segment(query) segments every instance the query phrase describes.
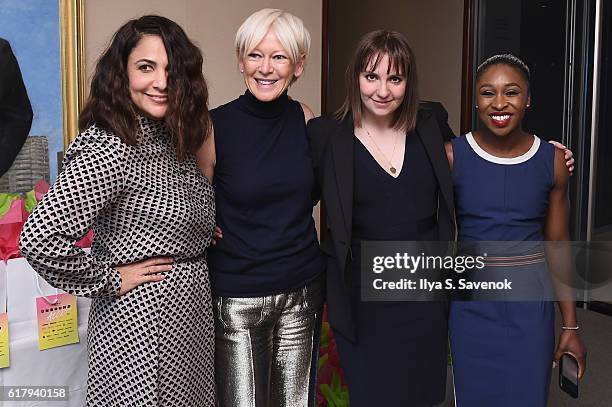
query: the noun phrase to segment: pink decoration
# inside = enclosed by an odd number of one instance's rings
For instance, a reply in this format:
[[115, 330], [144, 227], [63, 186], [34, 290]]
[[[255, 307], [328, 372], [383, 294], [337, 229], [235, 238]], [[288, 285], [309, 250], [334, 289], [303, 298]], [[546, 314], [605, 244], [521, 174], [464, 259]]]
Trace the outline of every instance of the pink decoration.
[[0, 220], [0, 258], [6, 262], [10, 259], [20, 257], [19, 250], [19, 236], [27, 215], [23, 199], [17, 199], [12, 202], [9, 210]]
[[342, 370], [334, 336], [328, 321], [327, 310], [327, 306], [324, 306], [323, 321], [321, 332], [321, 340], [319, 354], [317, 389], [317, 406], [322, 407], [348, 407], [348, 391], [346, 381], [343, 370]]
[[80, 240], [76, 243], [76, 246], [83, 248], [90, 248], [93, 241], [93, 229], [90, 229], [86, 235]]
[[[29, 213], [26, 209], [26, 201], [23, 197], [27, 197], [31, 197], [32, 191], [11, 202], [10, 209], [0, 219], [0, 258], [6, 262], [7, 260], [20, 257], [19, 246], [19, 237], [24, 224]], [[33, 190], [36, 201], [40, 202], [49, 189], [49, 184], [43, 180], [38, 181]], [[86, 235], [75, 244], [80, 248], [91, 247], [93, 239], [93, 230], [90, 229]], [[31, 210], [34, 205], [33, 199], [29, 198], [28, 205], [32, 206], [27, 208]]]
[[49, 188], [49, 184], [44, 180], [39, 180], [41, 181], [38, 181], [34, 188], [36, 199], [39, 203], [41, 201], [44, 195], [48, 192]]

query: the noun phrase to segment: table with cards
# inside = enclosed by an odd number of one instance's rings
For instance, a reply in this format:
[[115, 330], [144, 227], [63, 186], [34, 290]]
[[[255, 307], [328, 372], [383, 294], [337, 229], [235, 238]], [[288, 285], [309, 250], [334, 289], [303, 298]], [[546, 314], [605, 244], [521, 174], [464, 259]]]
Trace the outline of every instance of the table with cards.
[[[10, 366], [0, 369], [0, 387], [29, 389], [36, 387], [42, 392], [52, 393], [56, 386], [68, 386], [68, 401], [55, 401], [51, 404], [55, 407], [83, 406], [85, 402], [87, 371], [87, 338], [86, 333], [90, 302], [88, 298], [74, 298], [54, 289], [35, 273], [25, 259], [19, 258], [4, 262], [0, 260], [0, 315], [6, 312], [8, 320], [9, 354]], [[36, 401], [28, 397], [26, 390], [12, 393], [24, 396], [18, 401], [0, 401], [0, 405], [8, 407], [40, 407], [49, 405], [49, 401]], [[74, 311], [76, 306], [79, 326], [68, 326], [62, 317]], [[57, 347], [54, 341], [79, 342]], [[47, 324], [40, 321], [39, 313], [52, 322]], [[42, 340], [39, 344], [39, 329]], [[0, 351], [0, 362], [3, 357]]]

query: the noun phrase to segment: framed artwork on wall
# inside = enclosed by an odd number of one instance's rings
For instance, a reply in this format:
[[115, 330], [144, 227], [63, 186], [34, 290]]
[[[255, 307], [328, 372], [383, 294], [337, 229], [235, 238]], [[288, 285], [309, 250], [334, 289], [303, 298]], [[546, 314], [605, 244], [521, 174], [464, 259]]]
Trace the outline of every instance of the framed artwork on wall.
[[28, 139], [9, 171], [0, 178], [0, 193], [23, 193], [29, 191], [41, 179], [51, 183], [55, 180], [61, 165], [61, 158], [68, 145], [78, 132], [77, 120], [83, 97], [84, 81], [83, 0], [29, 0], [25, 2], [21, 0], [0, 0], [0, 37], [8, 40], [17, 59], [34, 113], [32, 125]]

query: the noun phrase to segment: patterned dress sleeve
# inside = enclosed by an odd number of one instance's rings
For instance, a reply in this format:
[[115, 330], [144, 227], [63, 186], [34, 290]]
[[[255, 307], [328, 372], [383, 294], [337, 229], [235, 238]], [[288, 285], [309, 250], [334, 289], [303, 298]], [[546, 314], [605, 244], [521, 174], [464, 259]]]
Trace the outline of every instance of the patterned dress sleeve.
[[83, 133], [79, 135], [67, 151], [63, 169], [57, 180], [27, 220], [22, 231], [20, 241], [21, 253], [38, 273], [53, 286], [78, 296], [97, 297], [115, 297], [121, 285], [120, 275], [113, 267], [97, 262], [95, 256], [87, 253], [74, 244], [85, 235], [95, 222], [96, 218], [116, 199], [123, 190], [125, 157], [127, 147], [120, 139], [93, 126]]

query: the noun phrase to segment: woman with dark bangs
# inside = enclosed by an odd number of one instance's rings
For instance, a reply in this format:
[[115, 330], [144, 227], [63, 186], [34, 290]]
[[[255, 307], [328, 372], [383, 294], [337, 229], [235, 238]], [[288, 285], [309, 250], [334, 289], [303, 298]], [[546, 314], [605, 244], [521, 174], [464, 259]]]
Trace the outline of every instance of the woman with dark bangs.
[[[175, 22], [160, 16], [143, 16], [122, 26], [97, 64], [88, 101], [80, 117], [80, 133], [66, 152], [63, 170], [55, 183], [25, 224], [21, 238], [21, 250], [34, 269], [52, 285], [73, 294], [93, 298], [88, 325], [89, 368], [87, 394], [87, 406], [215, 406], [214, 366], [214, 330], [208, 270], [205, 257], [214, 223], [215, 213], [213, 189], [192, 158], [209, 134], [211, 126], [207, 107], [208, 91], [202, 72], [202, 54]], [[95, 236], [90, 255], [74, 245], [93, 226]]]
[[[396, 406], [429, 407], [444, 402], [447, 366], [447, 301], [393, 302], [361, 302], [361, 241], [392, 241], [441, 242], [440, 249], [455, 239], [456, 230], [452, 177], [443, 142], [455, 137], [447, 123], [447, 113], [441, 103], [419, 102], [415, 57], [405, 37], [397, 32], [378, 30], [361, 37], [346, 72], [347, 97], [335, 117], [323, 117], [311, 120], [308, 127], [316, 176], [327, 211], [327, 237], [320, 245], [327, 258], [327, 301], [330, 321], [335, 334], [342, 366], [348, 383], [351, 406]], [[568, 149], [565, 156], [570, 171], [574, 162]]]
[[447, 307], [445, 302], [360, 302], [361, 278], [361, 241], [453, 241], [455, 233], [452, 183], [443, 144], [454, 135], [447, 124], [447, 113], [439, 103], [418, 103], [416, 66], [414, 55], [404, 36], [399, 33], [381, 30], [372, 32], [361, 38], [346, 73], [347, 97], [336, 118], [325, 117], [311, 120], [308, 125], [315, 168], [328, 216], [328, 237], [320, 244], [327, 255], [327, 298], [330, 322], [335, 332], [341, 361], [348, 383], [351, 406], [430, 406], [444, 401], [447, 364]]

